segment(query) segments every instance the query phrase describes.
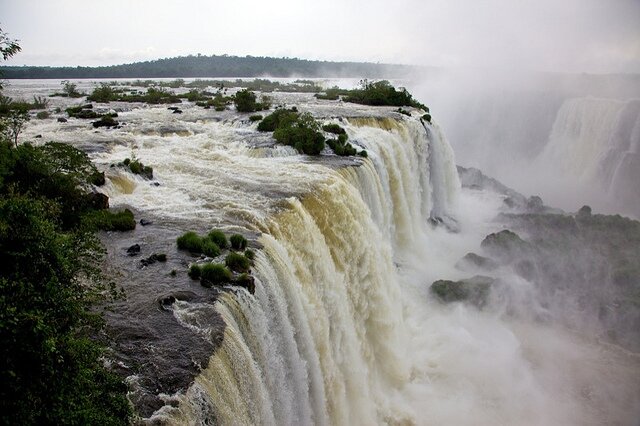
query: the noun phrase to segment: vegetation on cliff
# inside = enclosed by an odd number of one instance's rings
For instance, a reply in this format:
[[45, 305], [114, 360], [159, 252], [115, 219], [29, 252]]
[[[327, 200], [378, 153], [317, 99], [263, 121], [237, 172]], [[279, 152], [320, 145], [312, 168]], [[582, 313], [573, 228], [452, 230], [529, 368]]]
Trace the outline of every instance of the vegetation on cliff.
[[[93, 184], [100, 183], [99, 174], [84, 153], [66, 144], [50, 143], [36, 147], [29, 144], [17, 145], [18, 128], [9, 139], [7, 130], [12, 115], [21, 109], [10, 103], [8, 109], [0, 113], [0, 247], [0, 355], [3, 361], [0, 367], [0, 405], [4, 422], [26, 424], [89, 424], [122, 425], [130, 423], [131, 409], [126, 396], [127, 388], [122, 379], [105, 367], [105, 343], [99, 339], [103, 320], [95, 307], [107, 298], [116, 295], [115, 286], [105, 281], [100, 271], [103, 249], [95, 234], [95, 222], [88, 219], [92, 214], [108, 207], [108, 198], [92, 193]], [[19, 47], [0, 30], [0, 49], [5, 59], [18, 51]]]

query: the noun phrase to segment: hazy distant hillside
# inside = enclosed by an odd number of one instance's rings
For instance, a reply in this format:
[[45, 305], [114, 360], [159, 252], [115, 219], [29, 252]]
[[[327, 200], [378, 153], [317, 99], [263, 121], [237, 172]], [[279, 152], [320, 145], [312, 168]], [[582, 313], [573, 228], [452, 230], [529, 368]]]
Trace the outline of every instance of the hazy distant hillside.
[[306, 77], [332, 77], [385, 78], [402, 77], [418, 69], [418, 67], [403, 65], [348, 62], [311, 61], [294, 58], [286, 58], [222, 56], [199, 56], [193, 56], [170, 58], [112, 66], [92, 67], [62, 67], [16, 66], [0, 67], [4, 78], [13, 79], [42, 78], [150, 78], [173, 77], [258, 77], [262, 76], [285, 77], [295, 76]]

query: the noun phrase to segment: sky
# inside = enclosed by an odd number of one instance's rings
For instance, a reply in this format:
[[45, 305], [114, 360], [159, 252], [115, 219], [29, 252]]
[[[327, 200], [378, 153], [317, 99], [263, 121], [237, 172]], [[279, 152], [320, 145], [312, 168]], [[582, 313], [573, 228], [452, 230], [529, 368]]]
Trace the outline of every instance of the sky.
[[342, 0], [278, 0], [274, 1], [238, 0], [0, 0], [0, 28], [19, 41], [23, 51], [4, 64], [11, 65], [109, 65], [192, 54], [218, 54], [287, 57], [324, 60], [383, 62], [447, 67], [513, 69], [564, 72], [613, 73], [640, 73], [640, 0]]

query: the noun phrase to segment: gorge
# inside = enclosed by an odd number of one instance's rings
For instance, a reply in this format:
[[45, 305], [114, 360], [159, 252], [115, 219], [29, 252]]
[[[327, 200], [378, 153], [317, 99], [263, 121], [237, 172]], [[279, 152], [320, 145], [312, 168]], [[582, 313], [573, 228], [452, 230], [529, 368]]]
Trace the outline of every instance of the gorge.
[[[375, 107], [316, 99], [309, 93], [269, 93], [275, 105], [295, 106], [323, 123], [340, 124], [352, 144], [367, 151], [368, 157], [301, 156], [291, 147], [275, 144], [271, 135], [259, 132], [247, 114], [199, 108], [191, 102], [180, 103], [181, 115], [164, 107], [117, 102], [94, 105], [94, 109], [117, 112], [120, 128], [94, 128], [78, 118], [60, 124], [56, 117], [32, 121], [22, 134], [23, 140], [62, 141], [83, 149], [106, 175], [105, 192], [112, 208], [129, 208], [148, 224], [125, 233], [103, 233], [108, 271], [125, 290], [126, 299], [117, 302], [106, 316], [107, 331], [114, 342], [111, 363], [126, 378], [139, 422], [151, 424], [427, 424], [574, 424], [578, 425], [631, 424], [640, 417], [640, 380], [638, 291], [640, 234], [638, 222], [620, 217], [562, 211], [545, 205], [539, 198], [524, 196], [477, 171], [457, 167], [454, 153], [436, 119], [426, 122], [417, 108], [404, 115], [392, 107]], [[215, 228], [244, 235], [257, 255], [254, 263], [255, 293], [233, 286], [206, 288], [187, 277], [187, 269], [197, 258], [175, 248], [175, 239], [189, 229], [205, 233]], [[637, 171], [632, 154], [637, 153], [637, 102], [613, 103], [597, 113], [616, 136], [611, 152], [617, 156], [602, 173], [609, 182], [631, 178], [623, 169]], [[442, 303], [429, 288], [437, 280], [459, 281], [478, 275], [491, 277], [490, 291], [482, 307], [467, 302]], [[57, 83], [24, 81], [15, 82], [5, 91], [16, 98], [52, 93]], [[113, 165], [133, 157], [153, 166], [152, 181]], [[157, 252], [167, 253], [167, 262], [140, 267], [139, 257], [127, 256], [126, 249], [135, 243], [140, 245], [142, 257]], [[573, 122], [588, 101], [564, 101], [554, 122]], [[552, 133], [559, 146], [571, 151], [572, 126], [555, 124]], [[601, 150], [585, 159], [589, 173], [599, 176]], [[512, 240], [497, 243], [490, 236], [506, 229], [516, 231]], [[51, 98], [51, 107], [64, 108], [75, 103], [71, 98]], [[610, 251], [599, 250], [603, 239], [616, 240]], [[604, 136], [591, 132], [595, 147], [602, 147]], [[470, 252], [487, 262], [468, 262]]]

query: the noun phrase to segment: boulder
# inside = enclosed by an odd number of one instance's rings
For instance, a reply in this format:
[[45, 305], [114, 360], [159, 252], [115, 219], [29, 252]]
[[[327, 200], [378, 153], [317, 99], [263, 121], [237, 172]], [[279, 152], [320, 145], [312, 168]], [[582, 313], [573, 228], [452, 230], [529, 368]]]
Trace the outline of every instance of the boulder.
[[514, 232], [505, 229], [499, 232], [490, 234], [482, 241], [481, 246], [482, 248], [492, 255], [502, 257], [508, 257], [510, 258], [528, 253], [531, 248], [529, 244], [523, 240]]
[[145, 219], [140, 219], [139, 223], [143, 226], [147, 226], [153, 224], [153, 222]]
[[173, 109], [173, 114], [182, 114], [183, 111], [177, 108], [174, 111]]
[[591, 217], [592, 213], [592, 210], [590, 206], [586, 205], [582, 206], [577, 213], [577, 218], [581, 219]]
[[94, 128], [105, 127], [109, 128], [114, 127], [115, 127], [119, 124], [113, 117], [109, 115], [104, 115], [106, 116], [103, 116], [98, 120], [92, 123], [92, 124]]
[[497, 268], [498, 264], [493, 260], [489, 258], [481, 256], [475, 253], [471, 252], [465, 255], [456, 265], [457, 268], [465, 270], [468, 269], [481, 269], [489, 271]]
[[89, 194], [91, 206], [95, 209], [100, 210], [104, 210], [109, 209], [109, 197], [103, 193], [97, 192]]
[[66, 123], [68, 120], [66, 118], [62, 117], [58, 117], [57, 120], [58, 122], [62, 123]]
[[141, 249], [140, 245], [138, 244], [134, 244], [127, 249], [127, 254], [130, 256], [135, 256], [140, 253]]
[[491, 287], [496, 279], [485, 276], [477, 275], [470, 278], [457, 281], [445, 280], [434, 281], [430, 287], [430, 291], [443, 303], [458, 302], [467, 302], [479, 308], [484, 307], [487, 303]]
[[166, 254], [162, 253], [155, 253], [153, 254], [147, 258], [141, 260], [140, 262], [142, 267], [144, 267], [148, 266], [157, 262], [166, 262], [167, 258]]

